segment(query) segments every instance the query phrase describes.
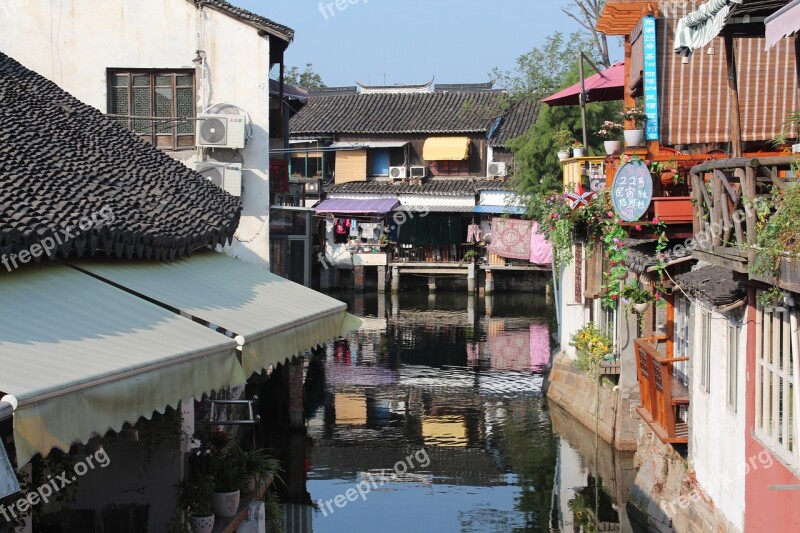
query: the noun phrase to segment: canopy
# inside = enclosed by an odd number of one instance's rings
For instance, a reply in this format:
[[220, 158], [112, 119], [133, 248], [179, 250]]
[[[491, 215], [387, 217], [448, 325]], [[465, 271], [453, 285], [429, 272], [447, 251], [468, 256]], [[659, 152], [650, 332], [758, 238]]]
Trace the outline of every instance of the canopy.
[[0, 308], [6, 310], [0, 323], [0, 390], [17, 397], [19, 405], [15, 413], [13, 426], [18, 466], [24, 466], [37, 452], [46, 457], [53, 447], [67, 452], [72, 444], [112, 430], [119, 431], [125, 422], [135, 423], [141, 417], [148, 418], [170, 406], [175, 407], [181, 399], [245, 382], [245, 376], [236, 356], [236, 342], [207, 328], [68, 267], [56, 264], [29, 267], [0, 277]]
[[347, 214], [384, 214], [390, 212], [401, 203], [395, 198], [388, 198], [367, 200], [361, 199], [344, 199], [334, 198], [324, 200], [315, 207], [315, 212], [320, 213]]
[[800, 0], [794, 0], [770, 16], [765, 20], [766, 28], [766, 50], [772, 47], [782, 39], [797, 32], [800, 28]]
[[[587, 94], [587, 102], [593, 102], [623, 100], [625, 80], [625, 67], [624, 62], [617, 62], [601, 72], [585, 79], [584, 84]], [[544, 99], [541, 101], [553, 106], [580, 105], [579, 97], [581, 90], [581, 84], [579, 82]]]
[[472, 210], [473, 213], [490, 214], [504, 214], [523, 215], [527, 211], [525, 207], [518, 206], [496, 205], [477, 205]]
[[688, 56], [697, 49], [705, 46], [718, 36], [730, 16], [733, 6], [742, 4], [742, 0], [709, 0], [694, 11], [679, 20], [676, 27], [674, 49], [677, 54]]
[[220, 253], [208, 253], [195, 256], [190, 260], [173, 263], [133, 262], [116, 262], [112, 263], [86, 262], [76, 263], [77, 267], [101, 278], [191, 317], [226, 329], [234, 334], [243, 336], [242, 365], [247, 376], [282, 363], [288, 358], [342, 335], [360, 326], [360, 320], [346, 313], [346, 304], [254, 266]]
[[425, 140], [423, 147], [423, 152], [422, 159], [426, 161], [463, 160], [468, 158], [470, 139], [467, 137], [430, 137]]

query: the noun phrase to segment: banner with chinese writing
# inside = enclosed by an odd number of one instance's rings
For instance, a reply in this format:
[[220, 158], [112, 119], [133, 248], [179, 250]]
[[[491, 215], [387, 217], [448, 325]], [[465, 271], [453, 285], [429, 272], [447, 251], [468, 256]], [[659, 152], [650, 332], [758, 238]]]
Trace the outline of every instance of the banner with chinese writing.
[[642, 36], [644, 49], [643, 65], [644, 107], [646, 115], [646, 123], [645, 134], [646, 140], [659, 140], [658, 93], [656, 23], [654, 16], [643, 17], [643, 32]]

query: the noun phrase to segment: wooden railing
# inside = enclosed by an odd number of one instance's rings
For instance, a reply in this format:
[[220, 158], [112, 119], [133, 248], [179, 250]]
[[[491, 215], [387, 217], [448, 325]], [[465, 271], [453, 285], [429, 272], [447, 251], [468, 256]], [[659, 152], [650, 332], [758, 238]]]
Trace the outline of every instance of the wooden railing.
[[635, 338], [637, 369], [642, 404], [637, 410], [639, 414], [661, 440], [666, 443], [688, 443], [688, 424], [681, 420], [680, 411], [689, 405], [689, 392], [687, 387], [673, 376], [673, 363], [687, 361], [688, 357], [673, 358], [669, 353], [659, 353], [657, 346], [658, 341], [668, 341], [667, 337]]

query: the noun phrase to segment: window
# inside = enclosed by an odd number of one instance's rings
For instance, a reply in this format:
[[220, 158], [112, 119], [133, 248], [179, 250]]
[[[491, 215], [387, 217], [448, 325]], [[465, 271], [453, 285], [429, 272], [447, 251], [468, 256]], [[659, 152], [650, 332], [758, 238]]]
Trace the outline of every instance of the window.
[[703, 392], [710, 393], [710, 372], [712, 320], [710, 312], [702, 312], [702, 340], [700, 364], [700, 385]]
[[193, 70], [177, 71], [132, 71], [108, 70], [108, 113], [122, 124], [158, 148], [176, 150], [194, 148], [195, 116], [195, 91]]
[[[676, 294], [674, 301], [674, 315], [673, 348], [674, 352], [673, 357], [678, 358], [690, 357], [689, 346], [690, 302], [687, 298], [680, 294]], [[680, 361], [673, 364], [673, 375], [682, 383], [688, 386], [688, 361]]]
[[290, 178], [309, 178], [322, 177], [323, 171], [323, 162], [322, 153], [318, 152], [314, 152], [304, 153], [300, 152], [292, 154], [290, 161]]
[[727, 405], [735, 414], [738, 409], [737, 401], [738, 391], [738, 369], [739, 355], [738, 357], [740, 325], [729, 321], [727, 324]]
[[616, 343], [616, 324], [617, 312], [614, 308], [603, 305], [600, 302], [599, 325], [600, 331], [609, 338]]
[[781, 307], [770, 308], [759, 305], [757, 310], [756, 327], [756, 387], [755, 398], [756, 412], [755, 431], [760, 440], [789, 463], [798, 464], [800, 453], [797, 445], [794, 424], [794, 393], [792, 365], [794, 355], [791, 348], [791, 332], [789, 312]]
[[469, 175], [469, 162], [468, 158], [463, 160], [455, 160], [451, 161], [447, 160], [443, 161], [434, 161], [431, 168], [434, 175], [441, 176], [465, 176]]

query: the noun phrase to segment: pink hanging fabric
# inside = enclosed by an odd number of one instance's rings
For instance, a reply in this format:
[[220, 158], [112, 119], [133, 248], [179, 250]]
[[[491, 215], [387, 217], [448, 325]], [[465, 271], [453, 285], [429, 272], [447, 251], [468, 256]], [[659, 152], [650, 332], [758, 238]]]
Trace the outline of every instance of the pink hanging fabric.
[[553, 260], [552, 247], [543, 234], [539, 232], [539, 226], [538, 222], [533, 222], [531, 230], [530, 252], [530, 263], [541, 265], [551, 265]]

